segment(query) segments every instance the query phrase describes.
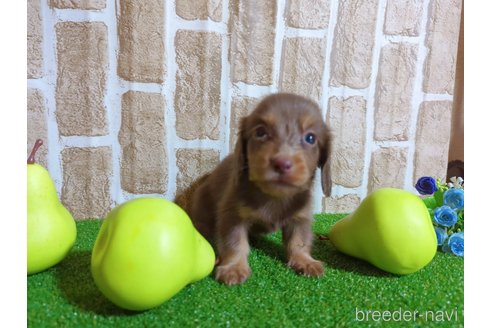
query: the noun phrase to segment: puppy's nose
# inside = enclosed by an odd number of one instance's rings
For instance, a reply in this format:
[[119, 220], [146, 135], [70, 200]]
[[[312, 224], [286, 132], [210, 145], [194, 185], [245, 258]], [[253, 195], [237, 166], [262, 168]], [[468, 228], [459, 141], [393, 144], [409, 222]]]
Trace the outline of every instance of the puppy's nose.
[[291, 159], [287, 157], [276, 157], [271, 159], [271, 164], [276, 173], [283, 174], [284, 174], [290, 171], [293, 166], [293, 163]]

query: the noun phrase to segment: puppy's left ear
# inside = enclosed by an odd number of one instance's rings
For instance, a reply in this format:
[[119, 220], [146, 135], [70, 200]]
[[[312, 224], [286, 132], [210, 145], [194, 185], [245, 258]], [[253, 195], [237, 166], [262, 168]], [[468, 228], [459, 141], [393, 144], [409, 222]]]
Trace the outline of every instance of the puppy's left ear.
[[248, 161], [247, 156], [247, 138], [246, 134], [247, 122], [247, 116], [241, 119], [239, 127], [239, 131], [233, 154], [233, 180], [235, 184], [238, 184], [241, 177], [247, 169], [247, 165]]
[[321, 169], [321, 181], [323, 193], [328, 197], [331, 195], [332, 184], [331, 175], [331, 143], [332, 137], [331, 132], [326, 127], [322, 143], [320, 143], [318, 167], [322, 168]]

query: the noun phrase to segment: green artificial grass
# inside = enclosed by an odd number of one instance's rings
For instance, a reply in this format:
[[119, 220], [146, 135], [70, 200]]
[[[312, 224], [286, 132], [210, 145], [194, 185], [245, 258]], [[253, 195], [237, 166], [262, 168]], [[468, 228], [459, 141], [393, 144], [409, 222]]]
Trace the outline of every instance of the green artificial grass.
[[[312, 255], [326, 263], [326, 274], [320, 278], [311, 278], [298, 275], [285, 266], [285, 254], [281, 244], [280, 232], [253, 241], [250, 262], [253, 274], [243, 285], [228, 287], [216, 282], [211, 275], [202, 280], [187, 286], [167, 302], [156, 308], [143, 312], [129, 312], [116, 307], [101, 294], [93, 282], [90, 270], [91, 251], [101, 224], [101, 219], [77, 222], [78, 235], [76, 243], [68, 257], [55, 267], [27, 278], [28, 294], [27, 318], [29, 327], [254, 327], [459, 327], [464, 325], [464, 259], [439, 252], [430, 264], [416, 273], [405, 276], [396, 276], [381, 271], [367, 263], [344, 255], [336, 251], [329, 241], [316, 238]], [[317, 215], [314, 227], [315, 233], [324, 235], [328, 232], [331, 225], [344, 215]], [[380, 318], [375, 311], [368, 317], [367, 310], [380, 311]], [[391, 311], [384, 317], [383, 311]]]

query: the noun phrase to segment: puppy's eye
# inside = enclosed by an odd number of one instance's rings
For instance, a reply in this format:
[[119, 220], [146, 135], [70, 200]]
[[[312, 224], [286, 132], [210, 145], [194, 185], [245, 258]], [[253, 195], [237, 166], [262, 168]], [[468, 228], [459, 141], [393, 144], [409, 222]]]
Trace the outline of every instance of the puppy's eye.
[[254, 134], [256, 139], [261, 140], [266, 140], [268, 137], [268, 133], [265, 127], [263, 126], [258, 126], [255, 130]]
[[308, 144], [313, 145], [316, 143], [316, 137], [314, 133], [307, 133], [304, 137], [304, 142]]

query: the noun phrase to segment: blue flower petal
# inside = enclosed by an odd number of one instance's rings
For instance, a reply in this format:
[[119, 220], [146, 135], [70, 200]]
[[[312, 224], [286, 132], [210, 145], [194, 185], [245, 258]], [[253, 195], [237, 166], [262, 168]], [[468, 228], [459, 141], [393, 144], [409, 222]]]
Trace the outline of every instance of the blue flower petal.
[[447, 243], [452, 253], [458, 256], [464, 257], [464, 233], [462, 232], [458, 232], [460, 233], [455, 233], [450, 236]]
[[436, 182], [434, 178], [428, 176], [424, 176], [419, 179], [416, 184], [415, 187], [420, 194], [423, 195], [431, 195], [436, 191], [438, 190]]
[[435, 230], [437, 238], [438, 246], [442, 246], [447, 238], [447, 234], [445, 230], [439, 227], [435, 227]]
[[441, 226], [447, 227], [451, 227], [457, 222], [458, 218], [458, 216], [455, 210], [450, 207], [446, 205], [444, 205], [434, 210], [434, 217], [433, 215], [434, 222]]
[[453, 189], [448, 189], [444, 194], [444, 204], [454, 209], [463, 209], [464, 207], [464, 189], [452, 188]]

